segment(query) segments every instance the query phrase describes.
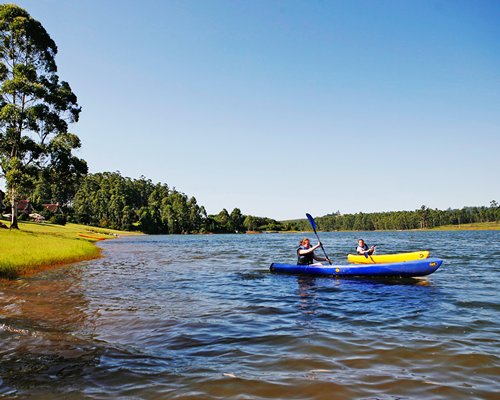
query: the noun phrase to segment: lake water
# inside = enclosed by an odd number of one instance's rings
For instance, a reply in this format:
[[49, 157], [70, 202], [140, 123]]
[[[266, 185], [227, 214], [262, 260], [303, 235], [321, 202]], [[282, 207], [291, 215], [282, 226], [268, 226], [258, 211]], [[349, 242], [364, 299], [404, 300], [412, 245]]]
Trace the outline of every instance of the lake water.
[[358, 232], [320, 233], [326, 251], [336, 263], [346, 263], [345, 256], [362, 236], [368, 244], [376, 243], [379, 253], [427, 249], [445, 261], [439, 270], [425, 279], [375, 279], [317, 278], [269, 273], [270, 262], [292, 262], [301, 234], [163, 236], [139, 236], [101, 242], [104, 258], [47, 271], [34, 277], [0, 283], [0, 397], [46, 399], [474, 399], [499, 399], [500, 386], [500, 231], [469, 232]]

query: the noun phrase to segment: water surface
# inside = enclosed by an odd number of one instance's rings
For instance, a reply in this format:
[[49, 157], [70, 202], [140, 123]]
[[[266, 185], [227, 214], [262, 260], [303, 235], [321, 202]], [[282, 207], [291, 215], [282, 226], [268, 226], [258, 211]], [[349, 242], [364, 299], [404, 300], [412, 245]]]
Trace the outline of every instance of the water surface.
[[500, 391], [499, 305], [500, 235], [498, 231], [472, 232], [408, 232], [320, 233], [325, 249], [336, 262], [346, 263], [345, 253], [354, 248], [360, 235], [370, 244], [376, 243], [380, 253], [427, 249], [445, 261], [439, 270], [425, 279], [360, 279], [304, 277], [269, 273], [270, 262], [293, 262], [300, 234], [165, 236], [140, 236], [102, 242], [104, 258], [51, 270], [31, 278], [0, 283], [0, 395], [8, 398], [171, 399], [321, 399], [343, 398], [368, 399], [495, 399]]

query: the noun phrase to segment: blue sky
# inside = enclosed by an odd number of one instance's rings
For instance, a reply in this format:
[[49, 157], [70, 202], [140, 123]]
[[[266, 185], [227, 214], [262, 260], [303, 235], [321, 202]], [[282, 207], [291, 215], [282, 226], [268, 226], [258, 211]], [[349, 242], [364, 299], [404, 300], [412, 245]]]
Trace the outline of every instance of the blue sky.
[[164, 182], [195, 198], [211, 213], [238, 207], [243, 213], [280, 219], [303, 218], [306, 212], [318, 216], [333, 212], [349, 213], [415, 209], [423, 205], [440, 209], [489, 204], [491, 200], [500, 201], [500, 158], [500, 1], [281, 1], [273, 0], [221, 1], [30, 0], [16, 2], [41, 22], [59, 47], [57, 60], [60, 77], [70, 83], [83, 109], [79, 123], [71, 127], [84, 143], [79, 155], [88, 161], [91, 172], [116, 171], [135, 179], [142, 175], [156, 182]]

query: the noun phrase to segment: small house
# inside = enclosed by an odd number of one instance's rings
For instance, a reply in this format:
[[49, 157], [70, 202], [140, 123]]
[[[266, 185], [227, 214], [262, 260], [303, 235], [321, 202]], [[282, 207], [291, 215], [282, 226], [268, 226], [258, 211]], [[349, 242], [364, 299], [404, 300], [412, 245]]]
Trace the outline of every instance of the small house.
[[17, 208], [18, 214], [24, 213], [25, 214], [29, 215], [33, 210], [30, 200], [18, 200], [17, 204]]

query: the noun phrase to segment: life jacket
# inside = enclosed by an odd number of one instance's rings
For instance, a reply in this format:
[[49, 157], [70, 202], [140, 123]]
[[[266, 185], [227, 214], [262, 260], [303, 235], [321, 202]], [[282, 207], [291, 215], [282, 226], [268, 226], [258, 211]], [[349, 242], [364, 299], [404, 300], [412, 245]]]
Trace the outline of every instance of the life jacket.
[[[363, 251], [369, 251], [369, 248], [367, 244], [365, 242], [363, 246], [359, 246], [359, 244], [356, 248], [357, 255], [358, 254], [363, 254], [365, 253], [360, 253], [357, 249], [361, 247]], [[371, 254], [370, 252], [369, 254]]]
[[299, 254], [299, 250], [306, 250], [308, 249], [303, 246], [300, 246], [297, 250], [298, 259], [297, 262], [298, 265], [304, 265], [313, 264], [314, 262], [314, 252], [312, 252], [305, 254]]

